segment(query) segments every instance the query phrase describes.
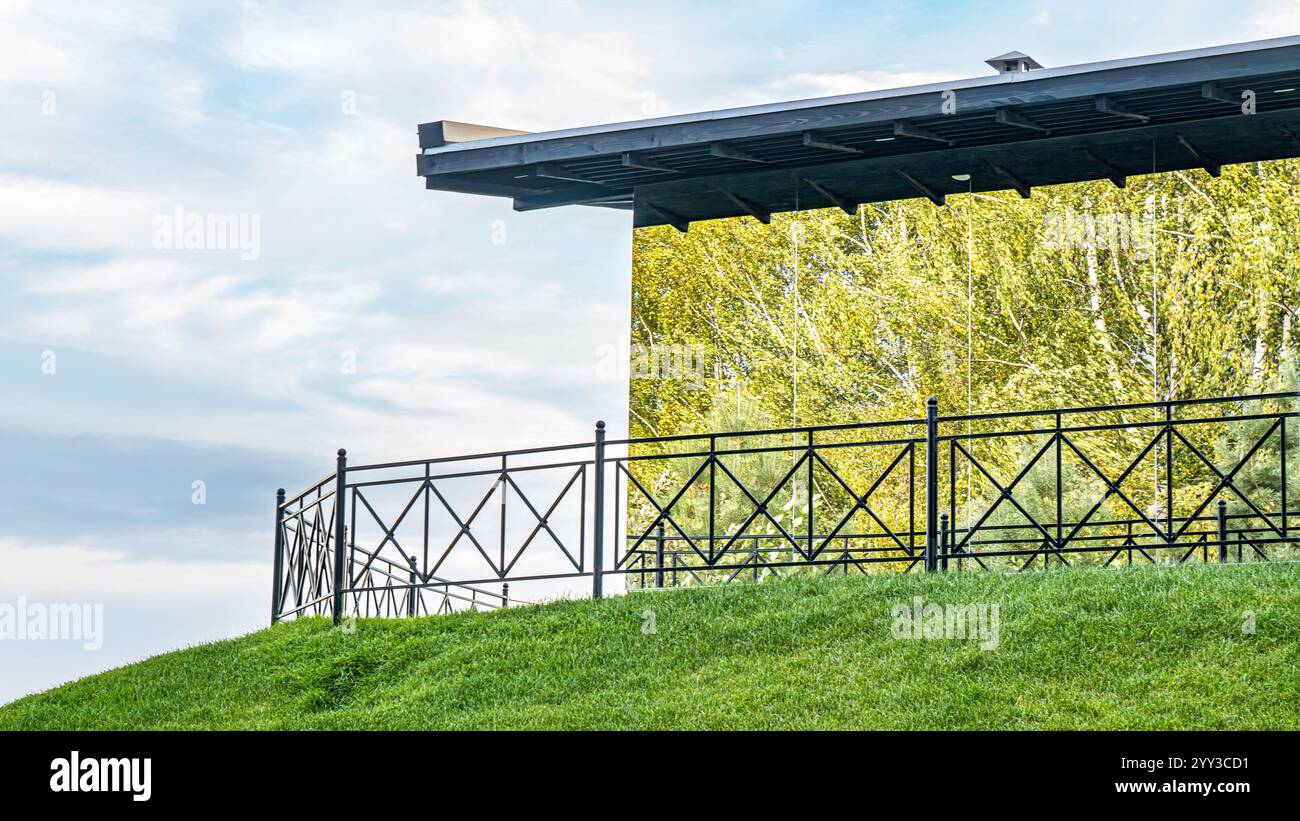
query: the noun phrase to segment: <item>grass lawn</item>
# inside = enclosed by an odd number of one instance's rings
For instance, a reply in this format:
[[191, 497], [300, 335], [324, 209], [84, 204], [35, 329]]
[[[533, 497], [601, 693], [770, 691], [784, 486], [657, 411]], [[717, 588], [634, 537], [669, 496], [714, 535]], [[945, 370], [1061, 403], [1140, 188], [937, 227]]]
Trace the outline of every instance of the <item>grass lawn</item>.
[[[797, 578], [759, 584], [673, 591], [409, 620], [363, 620], [347, 635], [316, 618], [287, 623], [247, 636], [170, 653], [19, 700], [0, 709], [0, 729], [307, 728], [735, 729], [748, 728], [1025, 729], [1300, 729], [1300, 564], [1217, 566], [842, 578]], [[894, 639], [892, 607], [920, 596], [926, 603], [999, 604], [999, 643], [988, 651], [971, 641]], [[644, 634], [645, 610], [653, 610], [655, 633]], [[1255, 634], [1242, 633], [1248, 610], [1254, 613]]]

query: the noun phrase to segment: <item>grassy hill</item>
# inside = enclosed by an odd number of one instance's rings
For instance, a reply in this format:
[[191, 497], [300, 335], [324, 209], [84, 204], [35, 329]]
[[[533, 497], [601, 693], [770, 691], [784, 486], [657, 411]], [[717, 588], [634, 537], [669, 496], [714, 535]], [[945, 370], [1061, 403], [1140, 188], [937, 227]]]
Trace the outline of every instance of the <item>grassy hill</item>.
[[[232, 640], [186, 649], [81, 680], [0, 708], [0, 729], [147, 728], [954, 728], [1300, 728], [1300, 564], [961, 574], [870, 578], [790, 579], [760, 585], [675, 591], [413, 620], [361, 621], [349, 636], [320, 620], [300, 620]], [[891, 608], [916, 598], [939, 604], [999, 604], [999, 646], [986, 651], [970, 640], [895, 640]], [[1253, 611], [1256, 633], [1243, 634], [1246, 611]], [[655, 633], [642, 632], [652, 609]]]

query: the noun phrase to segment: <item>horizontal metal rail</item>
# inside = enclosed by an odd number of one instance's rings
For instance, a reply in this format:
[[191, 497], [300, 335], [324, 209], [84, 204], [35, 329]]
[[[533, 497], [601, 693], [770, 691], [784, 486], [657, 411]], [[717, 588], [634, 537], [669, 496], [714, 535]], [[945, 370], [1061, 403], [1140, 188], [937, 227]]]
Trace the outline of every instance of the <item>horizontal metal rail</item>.
[[291, 498], [277, 494], [272, 620], [305, 614], [411, 615], [525, 603], [509, 593], [509, 584], [589, 585], [592, 596], [602, 595], [604, 579], [624, 579], [624, 589], [724, 582], [801, 572], [1015, 569], [1089, 563], [1300, 559], [1300, 504], [1294, 487], [1300, 450], [1300, 396], [1291, 392], [1228, 397], [942, 416], [932, 399], [924, 418], [607, 440], [601, 423], [592, 442], [350, 466], [342, 451], [335, 471]]

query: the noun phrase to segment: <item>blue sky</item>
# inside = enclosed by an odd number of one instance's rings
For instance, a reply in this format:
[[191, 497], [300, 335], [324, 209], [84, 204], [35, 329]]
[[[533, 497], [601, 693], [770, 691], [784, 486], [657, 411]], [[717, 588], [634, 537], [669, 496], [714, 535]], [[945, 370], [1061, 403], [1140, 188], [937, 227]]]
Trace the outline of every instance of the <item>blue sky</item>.
[[[541, 130], [982, 75], [984, 58], [1017, 48], [1052, 66], [1300, 33], [1300, 7], [1294, 0], [1218, 2], [659, 2], [461, 2], [82, 4], [0, 0], [0, 452], [0, 599], [104, 604], [105, 646], [92, 652], [73, 642], [0, 641], [0, 701], [167, 649], [255, 629], [267, 621], [273, 490], [299, 487], [325, 473], [340, 445], [365, 462], [585, 439], [597, 417], [623, 427], [627, 383], [602, 376], [597, 351], [621, 341], [628, 325], [630, 234], [627, 214], [590, 208], [514, 215], [506, 201], [427, 192], [414, 173], [417, 123], [442, 118]], [[260, 229], [255, 260], [235, 250], [158, 248], [156, 220], [176, 211], [256, 217]], [[203, 482], [207, 504], [193, 504], [195, 482]]]

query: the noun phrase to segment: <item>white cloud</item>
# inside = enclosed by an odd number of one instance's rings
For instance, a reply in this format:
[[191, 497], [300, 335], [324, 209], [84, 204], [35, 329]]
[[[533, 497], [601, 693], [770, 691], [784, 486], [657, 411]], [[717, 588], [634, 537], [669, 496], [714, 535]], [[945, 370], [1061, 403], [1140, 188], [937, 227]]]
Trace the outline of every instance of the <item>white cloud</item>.
[[173, 6], [169, 3], [147, 2], [123, 2], [82, 4], [60, 9], [57, 4], [32, 0], [6, 0], [0, 3], [0, 27], [4, 40], [0, 53], [0, 86], [32, 85], [47, 87], [97, 84], [104, 81], [107, 64], [99, 60], [105, 54], [136, 40], [166, 40], [174, 34]]
[[953, 74], [938, 72], [899, 72], [864, 70], [852, 72], [832, 73], [797, 73], [773, 80], [767, 84], [764, 93], [771, 99], [808, 98], [832, 96], [945, 82], [963, 78]]
[[51, 272], [44, 275], [31, 286], [32, 293], [44, 295], [101, 295], [112, 292], [143, 293], [157, 292], [166, 287], [193, 281], [198, 275], [196, 271], [169, 260], [142, 260], [131, 262], [117, 260], [103, 265], [64, 272]]
[[31, 600], [107, 602], [130, 601], [145, 597], [157, 602], [190, 603], [241, 594], [254, 581], [266, 580], [270, 570], [260, 562], [246, 563], [152, 560], [109, 550], [96, 550], [73, 544], [25, 545], [9, 540], [0, 540], [0, 560], [7, 569], [0, 581], [0, 599], [11, 599], [22, 594]]
[[325, 84], [379, 95], [401, 91], [408, 100], [436, 102], [443, 110], [426, 112], [424, 118], [466, 119], [531, 129], [561, 128], [588, 119], [639, 117], [642, 95], [653, 73], [628, 34], [596, 28], [593, 18], [577, 5], [522, 10], [504, 2], [462, 0], [439, 9], [389, 9], [370, 5], [336, 8], [313, 16], [309, 21], [283, 10], [257, 6], [246, 11], [239, 32], [226, 47], [231, 57], [250, 70], [313, 76]]
[[0, 236], [17, 246], [63, 251], [82, 250], [143, 250], [149, 248], [152, 216], [162, 210], [155, 199], [143, 193], [32, 177], [0, 176]]
[[1265, 2], [1249, 17], [1249, 25], [1262, 37], [1277, 37], [1300, 33], [1300, 5], [1293, 0], [1273, 0], [1269, 2]]

